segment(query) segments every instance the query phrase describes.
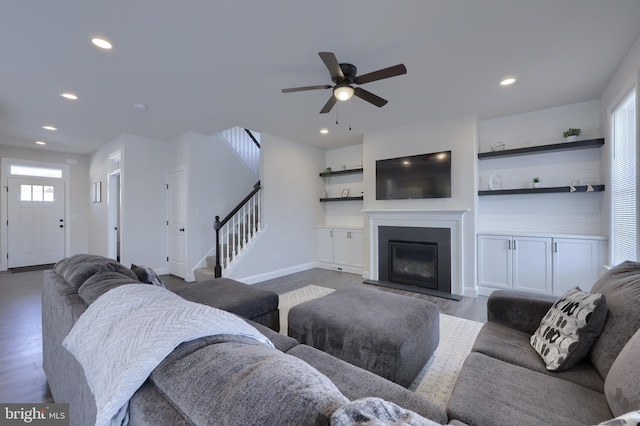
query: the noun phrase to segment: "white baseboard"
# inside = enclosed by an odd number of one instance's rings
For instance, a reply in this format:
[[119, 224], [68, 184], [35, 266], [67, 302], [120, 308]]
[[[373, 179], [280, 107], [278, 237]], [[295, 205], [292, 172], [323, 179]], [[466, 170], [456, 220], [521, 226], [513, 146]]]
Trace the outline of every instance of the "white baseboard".
[[362, 275], [363, 271], [362, 267], [356, 267], [337, 264], [322, 262], [315, 262], [314, 266], [319, 268], [351, 273], [355, 274]]

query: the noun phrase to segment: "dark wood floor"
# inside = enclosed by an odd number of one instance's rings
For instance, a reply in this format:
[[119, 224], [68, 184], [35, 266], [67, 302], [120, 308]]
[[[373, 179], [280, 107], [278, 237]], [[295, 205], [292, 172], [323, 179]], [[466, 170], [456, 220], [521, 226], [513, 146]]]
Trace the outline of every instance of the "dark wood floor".
[[[41, 308], [42, 270], [19, 272], [0, 272], [0, 402], [8, 403], [43, 402], [53, 402], [42, 367]], [[254, 285], [281, 294], [311, 284], [338, 289], [353, 286], [363, 285], [361, 276], [342, 272], [320, 269], [313, 269], [258, 283]], [[482, 322], [486, 321], [486, 297], [464, 298], [460, 301], [455, 301], [380, 287], [372, 287], [381, 290], [410, 296], [428, 300], [438, 305], [442, 313]], [[176, 277], [163, 275], [164, 280], [170, 288], [189, 284]]]

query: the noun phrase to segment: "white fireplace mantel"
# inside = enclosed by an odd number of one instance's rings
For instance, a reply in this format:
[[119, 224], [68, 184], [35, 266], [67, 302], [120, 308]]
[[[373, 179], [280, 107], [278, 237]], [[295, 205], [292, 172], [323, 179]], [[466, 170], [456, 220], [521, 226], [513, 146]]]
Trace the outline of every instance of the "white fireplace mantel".
[[469, 209], [453, 210], [394, 209], [386, 209], [384, 210], [363, 210], [368, 215], [369, 225], [369, 277], [373, 280], [379, 280], [378, 245], [378, 227], [385, 226], [449, 228], [451, 232], [451, 294], [463, 295], [464, 269], [463, 241], [464, 237], [463, 221], [465, 213], [469, 212]]

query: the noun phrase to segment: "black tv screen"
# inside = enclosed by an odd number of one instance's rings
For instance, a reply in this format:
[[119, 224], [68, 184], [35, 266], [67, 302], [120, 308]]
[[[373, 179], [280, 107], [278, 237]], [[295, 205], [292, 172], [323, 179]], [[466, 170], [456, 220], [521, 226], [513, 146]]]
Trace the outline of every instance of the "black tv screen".
[[433, 153], [379, 160], [376, 161], [376, 200], [438, 198], [451, 198], [451, 150]]

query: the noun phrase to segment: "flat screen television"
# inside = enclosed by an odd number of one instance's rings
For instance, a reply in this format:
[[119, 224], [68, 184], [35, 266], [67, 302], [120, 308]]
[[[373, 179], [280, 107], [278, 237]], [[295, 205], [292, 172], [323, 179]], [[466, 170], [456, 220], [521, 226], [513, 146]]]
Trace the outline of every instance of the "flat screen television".
[[451, 198], [451, 150], [433, 153], [387, 159], [376, 160], [376, 200], [409, 199], [440, 198]]

